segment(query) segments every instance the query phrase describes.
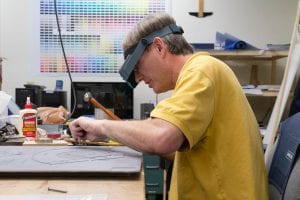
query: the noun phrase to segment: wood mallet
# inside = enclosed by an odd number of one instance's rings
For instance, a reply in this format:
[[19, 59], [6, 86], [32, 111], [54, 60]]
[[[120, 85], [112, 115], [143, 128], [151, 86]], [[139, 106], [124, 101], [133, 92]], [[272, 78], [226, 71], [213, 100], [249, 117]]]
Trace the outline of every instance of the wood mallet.
[[119, 117], [112, 112], [106, 108], [94, 98], [92, 96], [90, 92], [88, 92], [84, 94], [84, 101], [89, 103], [93, 105], [95, 107], [100, 109], [104, 112], [113, 120], [122, 120]]

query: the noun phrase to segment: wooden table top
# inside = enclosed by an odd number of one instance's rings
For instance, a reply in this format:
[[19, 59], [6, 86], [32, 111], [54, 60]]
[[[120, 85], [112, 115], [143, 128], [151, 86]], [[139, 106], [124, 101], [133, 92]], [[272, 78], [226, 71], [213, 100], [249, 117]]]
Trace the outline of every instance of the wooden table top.
[[[14, 196], [13, 200], [19, 200], [29, 199], [33, 195], [37, 199], [42, 199], [38, 196], [45, 195], [52, 198], [53, 195], [57, 196], [66, 195], [85, 195], [85, 199], [94, 200], [89, 198], [89, 195], [96, 196], [94, 195], [106, 196], [105, 200], [122, 200], [126, 199], [135, 200], [140, 200], [145, 199], [144, 174], [143, 169], [139, 174], [119, 175], [104, 175], [95, 175], [100, 177], [87, 176], [77, 177], [62, 174], [58, 176], [42, 177], [33, 176], [29, 175], [23, 176], [21, 178], [8, 176], [0, 177], [0, 199], [3, 199], [3, 195], [13, 195], [17, 195], [17, 199]], [[29, 144], [25, 144], [30, 146], [34, 144]], [[65, 146], [65, 144], [57, 144]]]
[[50, 197], [52, 195], [97, 195], [105, 195], [107, 200], [125, 200], [123, 199], [138, 200], [145, 199], [144, 182], [144, 176], [142, 172], [139, 177], [119, 177], [111, 178], [107, 177], [101, 178], [77, 178], [23, 178], [19, 179], [5, 178], [0, 178], [0, 195], [16, 195], [20, 196], [20, 200], [25, 198], [27, 194], [28, 195], [33, 195], [37, 196], [42, 195], [46, 195]]

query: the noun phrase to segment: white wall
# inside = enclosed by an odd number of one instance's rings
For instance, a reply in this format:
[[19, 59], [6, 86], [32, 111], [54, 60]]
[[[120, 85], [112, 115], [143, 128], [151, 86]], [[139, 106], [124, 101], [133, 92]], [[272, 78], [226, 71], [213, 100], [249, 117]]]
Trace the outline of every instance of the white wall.
[[290, 0], [286, 1], [282, 0], [229, 0], [225, 1], [211, 0], [205, 0], [205, 7], [204, 11], [209, 11], [214, 13], [212, 16], [204, 18], [198, 18], [190, 16], [188, 12], [193, 11], [197, 11], [198, 1], [194, 0], [180, 1], [182, 0], [172, 0], [173, 4], [172, 15], [176, 18], [177, 22], [183, 26], [185, 30], [185, 35], [189, 40], [191, 42], [214, 42], [215, 34], [216, 31], [231, 33], [232, 34], [243, 39], [256, 46], [261, 47], [268, 43], [286, 43], [290, 40], [292, 28], [296, 14], [297, 4], [298, 0]]
[[[172, 0], [172, 14], [177, 21], [185, 30], [184, 34], [189, 42], [194, 42], [213, 43], [216, 31], [227, 32], [232, 34], [258, 47], [262, 47], [268, 43], [289, 43], [290, 41], [293, 23], [296, 14], [297, 0], [229, 0], [225, 1], [213, 0], [205, 0], [205, 11], [209, 11], [214, 13], [212, 16], [204, 18], [197, 18], [189, 15], [188, 12], [197, 12], [198, 4], [198, 0]], [[30, 81], [36, 84], [45, 85], [49, 90], [55, 87], [55, 80], [60, 79], [64, 81], [64, 90], [70, 91], [70, 83], [67, 76], [43, 76], [37, 73], [39, 68], [39, 0], [0, 0], [0, 56], [5, 58], [3, 65], [3, 90], [14, 97], [15, 87], [23, 87], [23, 84]], [[139, 119], [139, 103], [156, 103], [156, 95], [142, 83], [135, 89], [134, 109], [135, 107], [134, 117]], [[121, 81], [121, 77], [96, 77], [88, 77], [90, 81]], [[73, 76], [74, 81], [85, 81], [87, 77], [79, 77]], [[162, 94], [158, 99], [164, 98]]]

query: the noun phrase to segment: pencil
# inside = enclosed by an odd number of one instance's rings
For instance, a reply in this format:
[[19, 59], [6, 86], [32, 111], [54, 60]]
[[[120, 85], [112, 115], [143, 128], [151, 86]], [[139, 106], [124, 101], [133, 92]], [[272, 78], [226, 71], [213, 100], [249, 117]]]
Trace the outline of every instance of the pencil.
[[48, 191], [50, 191], [62, 193], [67, 193], [67, 191], [53, 188], [48, 187]]

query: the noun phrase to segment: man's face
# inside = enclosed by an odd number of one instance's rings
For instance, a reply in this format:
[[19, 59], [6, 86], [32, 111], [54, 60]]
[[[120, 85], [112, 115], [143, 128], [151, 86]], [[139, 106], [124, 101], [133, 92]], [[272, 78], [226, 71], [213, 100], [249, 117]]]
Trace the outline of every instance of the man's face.
[[144, 81], [149, 87], [153, 89], [155, 93], [160, 93], [165, 92], [171, 89], [172, 89], [170, 84], [171, 82], [171, 75], [168, 71], [168, 69], [164, 60], [164, 58], [161, 53], [161, 47], [158, 46], [154, 43], [152, 43], [145, 52], [144, 52], [136, 66], [135, 71], [135, 78], [136, 82]]

